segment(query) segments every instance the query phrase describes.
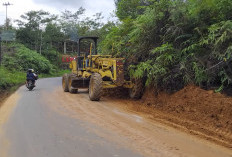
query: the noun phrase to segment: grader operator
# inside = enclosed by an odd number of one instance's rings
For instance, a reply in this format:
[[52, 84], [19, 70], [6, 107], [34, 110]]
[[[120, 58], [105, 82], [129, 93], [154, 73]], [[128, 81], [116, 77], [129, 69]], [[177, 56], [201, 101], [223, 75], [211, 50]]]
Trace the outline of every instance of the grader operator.
[[[124, 78], [124, 58], [115, 58], [110, 55], [105, 55], [97, 54], [97, 43], [98, 37], [80, 37], [78, 40], [78, 53], [76, 58], [70, 63], [70, 67], [72, 70], [72, 74], [64, 74], [62, 78], [62, 85], [64, 92], [77, 93], [79, 89], [89, 89], [89, 96], [90, 100], [95, 101], [99, 101], [101, 97], [104, 88], [113, 88], [120, 87], [129, 88], [129, 94], [131, 98], [136, 99], [141, 98], [143, 89], [143, 85], [142, 81], [138, 79], [126, 80]], [[89, 52], [83, 52], [83, 50], [86, 45], [90, 45]]]

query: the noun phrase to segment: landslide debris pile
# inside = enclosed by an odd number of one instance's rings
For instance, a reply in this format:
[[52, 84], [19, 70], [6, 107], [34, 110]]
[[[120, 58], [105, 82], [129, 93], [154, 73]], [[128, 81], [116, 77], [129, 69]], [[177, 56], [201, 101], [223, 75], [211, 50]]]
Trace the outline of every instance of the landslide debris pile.
[[232, 98], [222, 94], [216, 93], [212, 90], [208, 91], [194, 85], [190, 85], [177, 92], [173, 94], [169, 94], [165, 92], [157, 92], [156, 90], [147, 88], [141, 100], [135, 100], [128, 99], [128, 91], [121, 89], [105, 90], [103, 95], [106, 99], [110, 99], [122, 105], [117, 105], [127, 110], [133, 111], [159, 122], [167, 124], [190, 133], [204, 138], [222, 145], [228, 147], [232, 148]]
[[[211, 91], [207, 91], [193, 85], [189, 85], [183, 89], [171, 95], [163, 92], [156, 92], [151, 89], [146, 90], [144, 95], [142, 99], [141, 98], [141, 103], [148, 105], [156, 111], [160, 111], [164, 114], [169, 115], [167, 119], [172, 122], [179, 124], [183, 126], [189, 130], [197, 131], [201, 134], [207, 135], [207, 139], [215, 140], [227, 145], [227, 146], [232, 147], [232, 97], [228, 97], [222, 94]], [[155, 114], [155, 112], [152, 113]]]

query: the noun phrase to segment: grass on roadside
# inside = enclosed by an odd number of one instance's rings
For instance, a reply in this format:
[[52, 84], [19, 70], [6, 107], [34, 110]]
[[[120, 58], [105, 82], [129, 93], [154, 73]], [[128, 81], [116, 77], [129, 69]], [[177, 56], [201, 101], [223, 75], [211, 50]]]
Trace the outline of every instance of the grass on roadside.
[[40, 74], [39, 73], [39, 78], [43, 78], [56, 77], [60, 77], [64, 74], [67, 73], [71, 73], [71, 71], [69, 70], [61, 70], [54, 72], [50, 74], [42, 74], [44, 73]]
[[[23, 84], [25, 82], [26, 78], [26, 72], [22, 72], [14, 70], [15, 71], [11, 71], [1, 66], [0, 67], [0, 93], [1, 91], [10, 90], [15, 90], [18, 86]], [[57, 77], [59, 77], [63, 75], [65, 73], [70, 73], [70, 70], [59, 70], [61, 71], [54, 72], [51, 74], [39, 74], [39, 78]]]
[[3, 67], [0, 67], [0, 91], [11, 89], [12, 87], [17, 86], [24, 83], [26, 78], [26, 77], [25, 73], [21, 72], [14, 70], [16, 71], [10, 71]]

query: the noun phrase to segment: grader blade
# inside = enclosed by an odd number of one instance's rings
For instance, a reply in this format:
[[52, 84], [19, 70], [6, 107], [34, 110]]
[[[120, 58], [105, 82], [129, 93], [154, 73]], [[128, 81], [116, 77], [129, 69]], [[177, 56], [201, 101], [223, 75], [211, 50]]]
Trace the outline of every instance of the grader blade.
[[77, 88], [88, 88], [89, 87], [89, 83], [90, 79], [88, 78], [73, 78], [72, 81], [72, 87]]

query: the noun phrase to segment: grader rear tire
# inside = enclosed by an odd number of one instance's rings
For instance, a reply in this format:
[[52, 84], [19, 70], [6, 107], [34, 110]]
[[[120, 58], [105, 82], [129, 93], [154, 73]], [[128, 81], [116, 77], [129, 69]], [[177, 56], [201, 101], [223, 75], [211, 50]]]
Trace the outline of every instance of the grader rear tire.
[[89, 88], [89, 97], [91, 101], [99, 101], [101, 97], [103, 87], [102, 86], [103, 82], [102, 84], [102, 78], [100, 74], [98, 73], [93, 73], [90, 79]]
[[68, 75], [68, 91], [73, 94], [78, 92], [78, 89], [74, 89], [71, 85], [72, 84], [72, 80], [71, 75]]
[[64, 92], [68, 92], [69, 91], [68, 86], [68, 74], [64, 74], [62, 78], [62, 84], [63, 90]]
[[142, 96], [144, 88], [144, 85], [142, 79], [132, 79], [132, 81], [134, 85], [130, 90], [129, 88], [129, 94], [130, 98], [135, 99], [140, 99]]

